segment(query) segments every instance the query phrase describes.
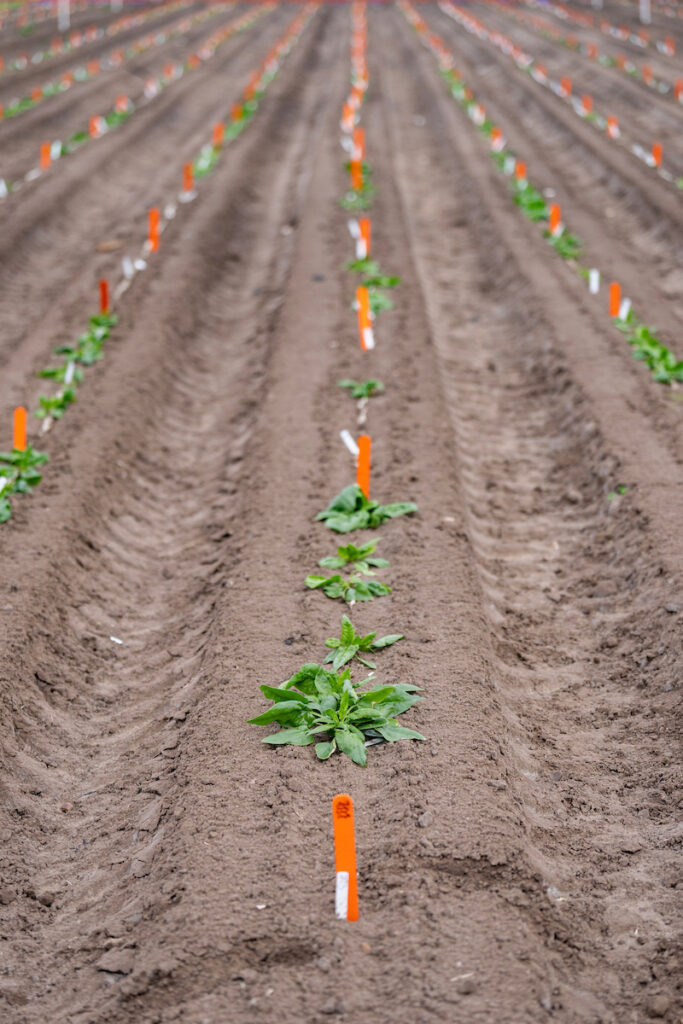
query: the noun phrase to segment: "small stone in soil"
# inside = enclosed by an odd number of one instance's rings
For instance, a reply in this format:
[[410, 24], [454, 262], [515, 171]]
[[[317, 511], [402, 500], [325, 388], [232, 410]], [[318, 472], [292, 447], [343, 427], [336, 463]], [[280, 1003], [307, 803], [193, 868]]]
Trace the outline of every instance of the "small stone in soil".
[[656, 995], [648, 1002], [648, 1011], [650, 1016], [660, 1018], [664, 1017], [667, 1013], [670, 1005], [670, 1001], [665, 995]]
[[461, 995], [465, 995], [472, 994], [476, 989], [476, 983], [472, 977], [463, 977], [456, 980], [456, 991]]

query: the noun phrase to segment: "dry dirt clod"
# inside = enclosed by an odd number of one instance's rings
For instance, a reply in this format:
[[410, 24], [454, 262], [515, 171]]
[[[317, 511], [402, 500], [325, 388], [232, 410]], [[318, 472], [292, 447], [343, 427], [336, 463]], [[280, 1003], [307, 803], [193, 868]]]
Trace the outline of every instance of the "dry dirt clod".
[[651, 1017], [662, 1018], [667, 1014], [670, 1006], [670, 1000], [665, 996], [660, 994], [651, 998], [648, 1003], [648, 1012]]
[[131, 949], [121, 949], [113, 948], [106, 952], [98, 961], [96, 965], [97, 970], [109, 973], [126, 975], [132, 973], [134, 962], [134, 951]]
[[8, 886], [0, 886], [0, 905], [9, 905], [16, 897], [15, 891]]

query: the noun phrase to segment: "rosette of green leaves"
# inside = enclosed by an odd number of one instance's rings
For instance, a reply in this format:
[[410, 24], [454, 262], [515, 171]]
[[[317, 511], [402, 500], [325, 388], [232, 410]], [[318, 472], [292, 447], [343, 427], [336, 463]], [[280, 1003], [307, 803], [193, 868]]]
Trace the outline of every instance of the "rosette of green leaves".
[[388, 519], [417, 512], [417, 505], [409, 502], [399, 502], [381, 506], [379, 502], [367, 498], [359, 485], [354, 484], [347, 487], [331, 501], [328, 507], [316, 516], [316, 521], [324, 521], [329, 528], [339, 533], [347, 533], [359, 529], [376, 528]]
[[338, 673], [329, 671], [317, 664], [306, 664], [280, 687], [260, 686], [264, 695], [273, 701], [273, 707], [251, 720], [249, 724], [266, 725], [276, 721], [281, 727], [280, 731], [266, 737], [261, 741], [268, 744], [306, 746], [315, 742], [318, 759], [325, 760], [336, 751], [347, 754], [357, 765], [365, 765], [367, 757], [366, 740], [393, 742], [404, 739], [425, 739], [420, 733], [398, 725], [397, 718], [421, 699], [415, 695], [419, 688], [411, 684], [385, 685], [362, 691], [361, 687], [372, 681], [371, 677], [353, 685], [348, 669]]

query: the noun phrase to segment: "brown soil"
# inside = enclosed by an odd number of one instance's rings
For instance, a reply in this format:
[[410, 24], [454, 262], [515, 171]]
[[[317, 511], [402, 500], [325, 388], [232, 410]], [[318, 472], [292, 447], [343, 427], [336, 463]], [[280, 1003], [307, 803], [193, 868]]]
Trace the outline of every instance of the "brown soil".
[[[478, 135], [441, 83], [433, 59], [393, 5], [369, 9], [370, 90], [362, 112], [377, 195], [372, 211], [373, 249], [384, 270], [402, 276], [394, 310], [378, 319], [375, 352], [360, 352], [352, 310], [351, 245], [339, 199], [346, 185], [338, 122], [349, 82], [350, 9], [331, 4], [318, 11], [265, 97], [256, 118], [163, 234], [161, 251], [125, 296], [104, 360], [89, 372], [76, 404], [41, 444], [52, 457], [43, 482], [0, 530], [1, 1019], [9, 1024], [209, 1024], [270, 1022], [639, 1024], [650, 1019], [679, 1022], [680, 830], [676, 823], [682, 552], [680, 390], [654, 384], [583, 284], [516, 210]], [[286, 3], [118, 130], [76, 155], [7, 203], [2, 248], [0, 424], [19, 401], [35, 402], [34, 372], [81, 329], [101, 275], [114, 274], [121, 254], [96, 252], [104, 239], [139, 240], [149, 206], [161, 199], [297, 10]], [[377, 375], [388, 387], [369, 407], [375, 497], [418, 502], [419, 515], [390, 522], [379, 533], [392, 595], [352, 611], [356, 628], [407, 634], [378, 660], [378, 679], [419, 683], [426, 699], [405, 717], [428, 741], [372, 747], [365, 770], [337, 757], [319, 765], [311, 749], [267, 747], [247, 720], [266, 706], [258, 689], [323, 656], [325, 638], [338, 632], [340, 607], [302, 584], [335, 540], [313, 517], [354, 475], [338, 430], [355, 428], [355, 407], [335, 381]], [[675, 269], [681, 237], [663, 218], [664, 193], [646, 173], [616, 182], [607, 145], [587, 141], [557, 118], [556, 130], [570, 146], [588, 147], [600, 174], [581, 190], [578, 169], [543, 131], [541, 107], [515, 117], [512, 73], [493, 69], [472, 84], [561, 195], [563, 213], [599, 266], [620, 274], [639, 309], [652, 310], [674, 346], [682, 299], [659, 290]], [[335, 921], [330, 802], [335, 792], [351, 792], [356, 804], [360, 915], [357, 925]], [[425, 3], [422, 14], [453, 49], [467, 79], [484, 58], [476, 41]]]

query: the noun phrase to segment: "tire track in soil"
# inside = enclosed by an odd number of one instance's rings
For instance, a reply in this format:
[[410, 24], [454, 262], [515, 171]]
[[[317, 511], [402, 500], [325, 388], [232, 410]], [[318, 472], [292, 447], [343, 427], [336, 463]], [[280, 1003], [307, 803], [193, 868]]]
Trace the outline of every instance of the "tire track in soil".
[[[131, 120], [75, 156], [43, 181], [44, 188], [34, 195], [27, 192], [7, 212], [6, 231], [0, 246], [0, 256], [7, 264], [0, 304], [4, 327], [0, 358], [4, 384], [0, 415], [14, 404], [34, 404], [41, 389], [34, 375], [49, 362], [55, 345], [70, 342], [82, 332], [89, 311], [97, 308], [97, 281], [117, 268], [122, 254], [137, 250], [145, 234], [148, 208], [181, 187], [183, 161], [194, 158], [201, 145], [209, 138], [212, 125], [242, 93], [248, 74], [288, 24], [288, 7], [264, 17], [257, 37], [241, 33], [226, 42], [223, 52], [173, 86]], [[120, 249], [112, 253], [97, 252], [99, 243], [110, 240], [120, 242]]]
[[[487, 197], [459, 143], [460, 133], [470, 130], [463, 116], [459, 132], [438, 108], [451, 100], [433, 95], [441, 87], [434, 67], [434, 87], [426, 84], [409, 45], [399, 45], [386, 28], [381, 51], [396, 54], [382, 91], [394, 98], [391, 126], [404, 208], [411, 224], [416, 264], [441, 362], [458, 448], [459, 473], [468, 506], [467, 529], [475, 551], [492, 641], [496, 682], [510, 718], [513, 785], [525, 811], [531, 856], [554, 874], [556, 898], [563, 901], [564, 935], [554, 936], [583, 954], [578, 963], [558, 964], [559, 986], [546, 997], [560, 1020], [642, 1020], [654, 995], [674, 999], [675, 913], [670, 885], [675, 884], [675, 704], [674, 697], [676, 616], [665, 609], [672, 599], [670, 575], [629, 498], [606, 507], [605, 495], [619, 467], [606, 450], [585, 395], [570, 376], [550, 318], [530, 312], [544, 307], [543, 297], [498, 234], [486, 208]], [[432, 189], [416, 191], [414, 182], [429, 174]], [[416, 127], [414, 117], [430, 111], [427, 127]], [[459, 189], [448, 188], [456, 166]]]
[[[12, 97], [29, 95], [34, 88], [56, 79], [74, 67], [83, 66], [90, 60], [98, 59], [109, 52], [126, 47], [139, 39], [172, 26], [176, 23], [199, 12], [201, 7], [190, 7], [162, 16], [158, 21], [153, 19], [119, 34], [108, 36], [66, 53], [62, 56], [43, 61], [30, 68], [20, 72], [6, 72], [0, 76], [0, 103], [6, 105]], [[47, 106], [53, 106], [57, 97], [52, 97], [41, 102]], [[5, 130], [11, 123], [17, 123], [15, 118], [11, 118], [0, 125]], [[19, 118], [28, 118], [29, 114], [22, 114]], [[48, 44], [55, 35], [51, 35], [47, 40]], [[68, 90], [64, 95], [68, 95], [72, 90]]]
[[[142, 340], [156, 351], [135, 357], [134, 371], [126, 370], [124, 352], [111, 361], [109, 390], [101, 389], [100, 415], [112, 425], [88, 460], [97, 488], [84, 483], [72, 508], [61, 506], [68, 525], [53, 556], [62, 569], [39, 616], [43, 626], [37, 646], [14, 632], [25, 665], [41, 663], [24, 705], [11, 710], [13, 775], [20, 788], [32, 776], [33, 792], [17, 795], [16, 820], [28, 813], [32, 823], [15, 860], [15, 890], [22, 905], [13, 921], [22, 933], [5, 962], [15, 964], [15, 983], [5, 980], [1, 991], [19, 1020], [92, 1020], [92, 993], [102, 1002], [97, 1021], [111, 1020], [106, 990], [125, 974], [134, 943], [122, 938], [145, 910], [152, 920], [168, 900], [180, 900], [183, 887], [172, 875], [183, 872], [168, 853], [174, 822], [170, 792], [178, 753], [178, 725], [187, 718], [195, 685], [202, 683], [216, 596], [224, 585], [220, 551], [225, 542], [225, 515], [232, 501], [231, 477], [240, 460], [254, 406], [249, 382], [258, 374], [269, 324], [288, 271], [291, 242], [278, 240], [282, 221], [295, 220], [301, 201], [301, 167], [319, 128], [319, 113], [327, 90], [324, 54], [337, 51], [329, 14], [319, 14], [295, 66], [279, 73], [289, 84], [277, 101], [269, 96], [245, 146], [235, 142], [233, 159], [213, 177], [211, 202], [200, 203], [190, 245], [175, 236], [175, 254], [165, 269], [167, 291], [177, 291], [172, 303], [162, 295], [144, 304], [125, 349], [135, 354]], [[162, 949], [135, 981], [164, 978], [165, 962]], [[164, 862], [163, 892], [147, 880], [154, 856]], [[38, 987], [20, 980], [26, 958], [37, 971]], [[94, 964], [107, 949], [106, 974], [97, 974]], [[314, 84], [302, 95], [301, 76], [311, 74]], [[126, 639], [118, 648], [107, 637], [115, 630]], [[230, 223], [236, 239], [225, 245], [225, 222]], [[50, 835], [49, 850], [41, 850], [40, 833]], [[91, 525], [82, 524], [82, 508], [87, 508]], [[83, 436], [75, 417], [72, 438]], [[59, 800], [75, 805], [60, 814]], [[26, 577], [17, 559], [15, 579]], [[269, 160], [258, 160], [267, 141]], [[50, 791], [49, 808], [39, 799]], [[189, 256], [193, 272], [183, 270]]]
[[[589, 297], [586, 283], [559, 260], [551, 261], [556, 270], [555, 281], [547, 284], [554, 297], [561, 291], [573, 296], [575, 307], [588, 310], [591, 334], [597, 332], [633, 376], [635, 393], [619, 395], [619, 403], [634, 401], [646, 419], [663, 426], [662, 437], [678, 462], [683, 448], [683, 429], [673, 390], [653, 384], [644, 366], [633, 359], [629, 347], [611, 325], [606, 312], [607, 299], [606, 280], [618, 279], [645, 320], [655, 322], [674, 350], [683, 317], [683, 296], [676, 278], [683, 253], [677, 233], [650, 205], [651, 190], [645, 193], [614, 178], [611, 167], [597, 153], [586, 163], [586, 154], [561, 142], [555, 131], [557, 123], [532, 104], [522, 108], [503, 74], [495, 89], [473, 71], [473, 64], [455, 48], [455, 55], [466, 81], [476, 81], [477, 93], [493, 120], [499, 120], [516, 151], [531, 160], [530, 172], [536, 184], [553, 188], [562, 207], [565, 221], [585, 245], [585, 263], [599, 267], [605, 279], [598, 299]], [[541, 244], [537, 227], [526, 221], [521, 212], [515, 210], [515, 229], [520, 253]], [[429, 12], [426, 20], [440, 33], [449, 47], [458, 39], [457, 26], [439, 11]], [[514, 208], [505, 178], [491, 170], [489, 177], [498, 181], [494, 188], [506, 194], [505, 203]], [[576, 349], [581, 343], [581, 338], [567, 334], [566, 344]], [[468, 119], [465, 123], [469, 136], [474, 132]], [[490, 161], [481, 142], [482, 160]], [[526, 109], [523, 120], [519, 110]]]

